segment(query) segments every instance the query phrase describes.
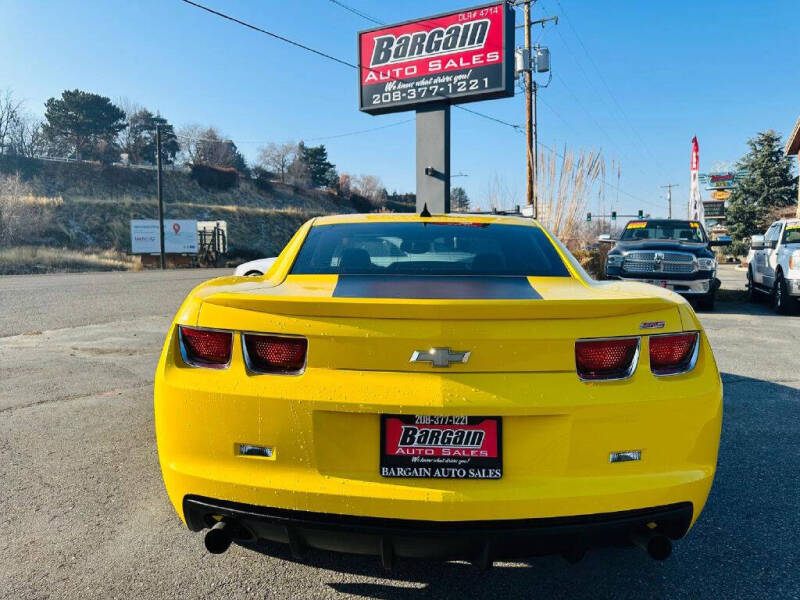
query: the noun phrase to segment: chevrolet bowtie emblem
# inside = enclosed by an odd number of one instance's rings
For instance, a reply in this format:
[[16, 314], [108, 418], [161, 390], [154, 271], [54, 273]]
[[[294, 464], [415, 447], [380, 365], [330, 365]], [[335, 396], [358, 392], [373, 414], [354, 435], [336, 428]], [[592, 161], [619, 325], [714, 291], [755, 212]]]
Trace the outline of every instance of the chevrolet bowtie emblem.
[[453, 363], [466, 363], [469, 359], [471, 352], [467, 351], [451, 351], [450, 348], [432, 348], [427, 351], [413, 351], [409, 362], [413, 363], [426, 362], [431, 362], [433, 367], [448, 367]]

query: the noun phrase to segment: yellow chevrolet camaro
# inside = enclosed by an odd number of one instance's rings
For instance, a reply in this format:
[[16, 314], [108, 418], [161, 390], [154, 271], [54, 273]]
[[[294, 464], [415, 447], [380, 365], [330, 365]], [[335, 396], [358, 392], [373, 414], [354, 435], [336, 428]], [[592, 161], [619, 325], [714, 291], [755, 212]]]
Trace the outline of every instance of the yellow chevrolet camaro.
[[310, 548], [377, 555], [388, 569], [398, 557], [465, 559], [485, 568], [495, 560], [555, 553], [577, 561], [589, 547], [639, 545], [661, 560], [697, 520], [709, 494], [715, 471], [722, 416], [722, 385], [708, 340], [690, 305], [676, 293], [642, 283], [593, 281], [560, 243], [534, 220], [510, 216], [372, 214], [318, 218], [303, 224], [264, 277], [224, 277], [197, 286], [184, 301], [168, 333], [155, 378], [155, 424], [163, 480], [176, 511], [192, 531], [205, 530], [206, 548], [218, 554], [231, 544], [264, 547], [264, 542], [286, 542], [297, 557]]

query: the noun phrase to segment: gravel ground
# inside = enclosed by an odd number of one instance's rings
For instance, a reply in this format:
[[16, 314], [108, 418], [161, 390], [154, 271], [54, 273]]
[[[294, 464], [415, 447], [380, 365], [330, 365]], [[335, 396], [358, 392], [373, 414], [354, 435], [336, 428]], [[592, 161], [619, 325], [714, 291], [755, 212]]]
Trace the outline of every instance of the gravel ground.
[[[205, 553], [201, 537], [185, 530], [166, 499], [158, 468], [152, 421], [152, 377], [165, 330], [184, 295], [196, 282], [218, 273], [206, 271], [155, 272], [0, 277], [0, 529], [0, 598], [294, 598], [298, 597], [425, 598], [800, 598], [799, 554], [796, 531], [800, 530], [800, 373], [796, 350], [800, 332], [800, 316], [775, 317], [764, 304], [721, 303], [714, 313], [701, 313], [725, 381], [725, 419], [717, 480], [701, 520], [666, 563], [656, 563], [637, 550], [596, 550], [575, 566], [555, 556], [522, 563], [501, 563], [485, 575], [462, 563], [435, 564], [403, 561], [389, 574], [382, 571], [376, 558], [313, 553], [304, 564], [292, 561], [282, 546], [269, 547], [270, 555], [254, 553], [235, 546], [221, 557]], [[728, 290], [743, 284], [744, 272], [725, 266], [719, 275]]]

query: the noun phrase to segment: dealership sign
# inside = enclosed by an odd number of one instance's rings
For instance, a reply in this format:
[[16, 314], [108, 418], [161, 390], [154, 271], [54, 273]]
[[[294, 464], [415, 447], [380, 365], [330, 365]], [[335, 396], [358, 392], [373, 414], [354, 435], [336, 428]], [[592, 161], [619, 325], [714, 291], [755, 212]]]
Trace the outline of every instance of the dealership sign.
[[736, 187], [746, 174], [746, 171], [742, 170], [738, 171], [716, 172], [714, 173], [700, 174], [699, 179], [707, 185], [707, 190], [723, 190], [732, 189]]
[[728, 190], [713, 190], [710, 195], [716, 200], [726, 200], [731, 197], [731, 192]]
[[[197, 220], [164, 220], [164, 247], [165, 253], [178, 254], [197, 254], [198, 250]], [[160, 254], [159, 225], [159, 220], [130, 220], [131, 232], [131, 254]]]
[[361, 110], [373, 114], [410, 110], [431, 102], [462, 103], [514, 95], [513, 51], [514, 37], [514, 12], [510, 4], [503, 2], [382, 27], [360, 32], [358, 36], [359, 68], [359, 105]]

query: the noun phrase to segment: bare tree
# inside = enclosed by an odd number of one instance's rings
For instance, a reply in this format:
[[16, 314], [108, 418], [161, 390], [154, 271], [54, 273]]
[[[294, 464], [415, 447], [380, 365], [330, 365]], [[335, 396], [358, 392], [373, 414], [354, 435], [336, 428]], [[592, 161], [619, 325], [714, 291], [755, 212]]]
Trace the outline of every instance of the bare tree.
[[129, 154], [128, 159], [131, 160], [131, 149], [135, 144], [136, 138], [136, 134], [130, 126], [130, 118], [144, 108], [138, 103], [125, 96], [121, 96], [116, 101], [116, 105], [125, 112], [127, 121], [129, 126], [122, 130], [119, 135], [118, 142], [122, 152]]
[[339, 194], [345, 198], [349, 198], [352, 192], [352, 177], [346, 173], [342, 173], [339, 177], [338, 190], [339, 188]]
[[19, 116], [15, 126], [11, 131], [9, 135], [9, 145], [13, 153], [20, 156], [31, 158], [45, 155], [47, 150], [47, 140], [44, 134], [42, 120], [29, 113], [24, 113]]
[[183, 126], [178, 130], [177, 134], [181, 147], [181, 151], [179, 154], [179, 162], [189, 165], [196, 163], [199, 155], [199, 141], [204, 130], [202, 126], [196, 123], [192, 123]]
[[0, 154], [5, 154], [10, 144], [10, 139], [11, 133], [18, 125], [24, 103], [15, 99], [12, 91], [10, 88], [0, 92]]
[[312, 184], [312, 178], [308, 166], [304, 161], [300, 153], [296, 153], [293, 159], [287, 170], [287, 182], [293, 185], [303, 188], [311, 188]]
[[351, 178], [351, 188], [353, 192], [368, 199], [377, 208], [384, 206], [387, 198], [386, 190], [380, 178], [370, 175], [363, 175]]
[[286, 176], [291, 165], [297, 153], [297, 144], [293, 142], [288, 142], [277, 144], [271, 141], [267, 146], [260, 149], [258, 157], [258, 165], [267, 171], [278, 175], [281, 182], [285, 182]]

